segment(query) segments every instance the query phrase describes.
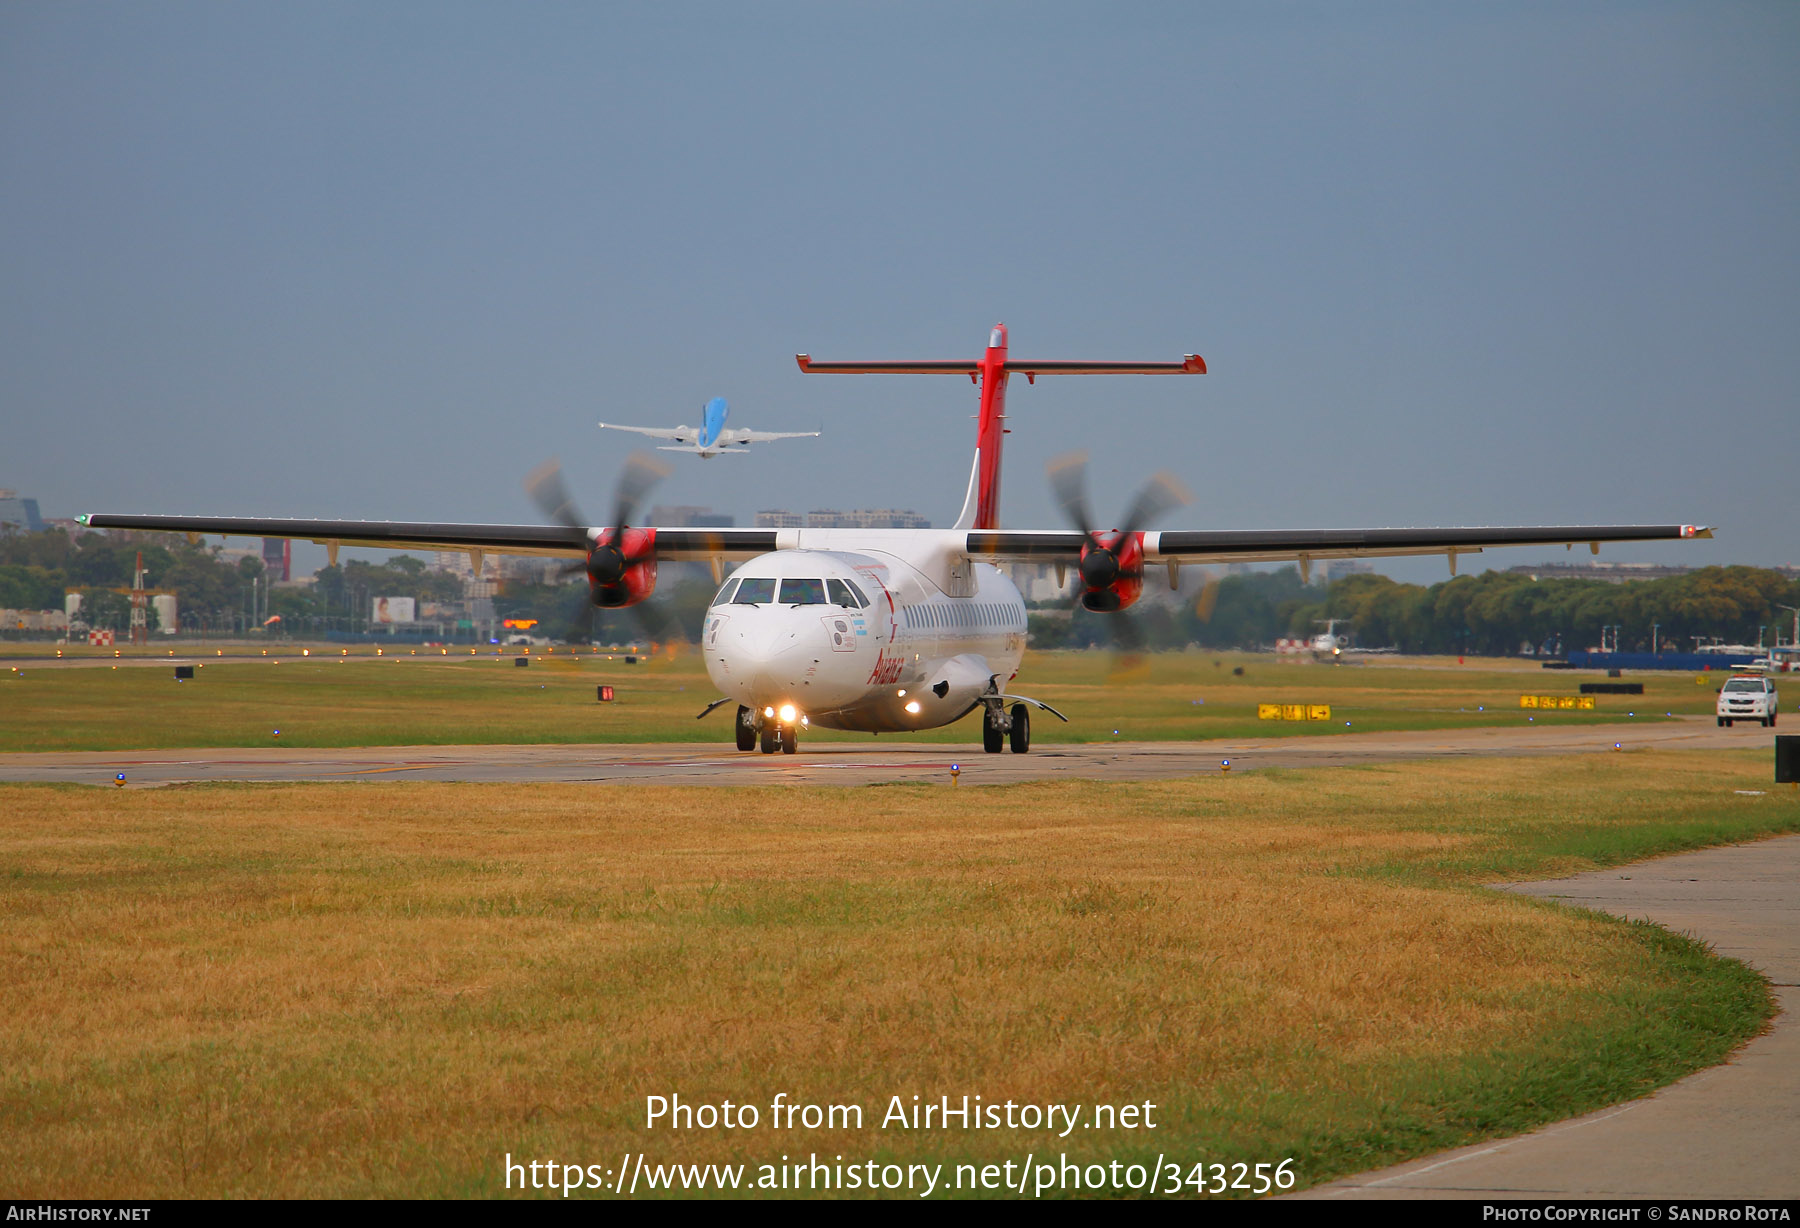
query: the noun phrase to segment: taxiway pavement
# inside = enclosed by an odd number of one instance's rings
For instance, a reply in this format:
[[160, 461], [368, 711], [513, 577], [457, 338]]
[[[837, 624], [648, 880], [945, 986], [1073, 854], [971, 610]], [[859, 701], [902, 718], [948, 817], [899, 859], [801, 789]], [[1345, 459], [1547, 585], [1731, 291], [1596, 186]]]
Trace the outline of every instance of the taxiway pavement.
[[328, 748], [259, 747], [106, 752], [0, 754], [0, 781], [112, 784], [120, 772], [132, 786], [201, 781], [299, 782], [380, 779], [486, 782], [607, 782], [679, 785], [853, 785], [915, 781], [949, 783], [953, 763], [964, 785], [1076, 778], [1122, 781], [1164, 779], [1201, 774], [1275, 767], [1322, 767], [1443, 758], [1641, 751], [1657, 748], [1770, 748], [1771, 732], [1754, 728], [1720, 729], [1709, 716], [1632, 724], [1532, 725], [1473, 729], [1232, 739], [1193, 742], [1041, 743], [1027, 755], [987, 755], [977, 746], [908, 743], [902, 740], [803, 744], [798, 754], [765, 756], [707, 744], [480, 745]]
[[1481, 1144], [1313, 1188], [1295, 1197], [1353, 1199], [1795, 1199], [1800, 1193], [1800, 1018], [1800, 835], [1708, 849], [1559, 880], [1508, 885], [1510, 890], [1658, 924], [1709, 941], [1721, 955], [1742, 960], [1771, 979], [1782, 1011], [1769, 1032], [1741, 1048], [1726, 1062], [1648, 1096], [1501, 1142]]

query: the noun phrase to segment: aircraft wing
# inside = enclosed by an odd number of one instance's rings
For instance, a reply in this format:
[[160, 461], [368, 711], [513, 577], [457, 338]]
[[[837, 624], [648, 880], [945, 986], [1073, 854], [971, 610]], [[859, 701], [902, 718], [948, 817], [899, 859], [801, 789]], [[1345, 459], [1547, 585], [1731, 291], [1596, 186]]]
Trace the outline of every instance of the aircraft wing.
[[[79, 515], [78, 522], [90, 528], [207, 535], [301, 539], [325, 545], [334, 552], [341, 545], [403, 550], [453, 550], [481, 553], [581, 558], [586, 552], [586, 544], [571, 539], [570, 531], [560, 526], [140, 515], [102, 514]], [[659, 560], [745, 559], [776, 549], [776, 530], [749, 528], [657, 528], [654, 547]], [[603, 530], [588, 529], [589, 539]]]
[[653, 438], [670, 440], [680, 443], [691, 443], [697, 438], [698, 432], [692, 429], [682, 428], [650, 428], [598, 422], [598, 426], [603, 429], [612, 429], [635, 433]]
[[773, 432], [744, 429], [728, 429], [721, 432], [720, 444], [745, 444], [766, 442], [784, 439], [807, 437], [818, 437], [822, 432]]
[[[1198, 563], [1277, 561], [1440, 554], [1454, 556], [1507, 546], [1587, 544], [1596, 551], [1600, 542], [1639, 542], [1713, 537], [1712, 528], [1693, 525], [1617, 525], [1603, 526], [1324, 529], [1304, 530], [1216, 530], [1145, 532], [1144, 558]], [[1077, 530], [970, 530], [967, 535], [967, 553], [990, 561], [1051, 562], [1079, 557], [1084, 536]]]

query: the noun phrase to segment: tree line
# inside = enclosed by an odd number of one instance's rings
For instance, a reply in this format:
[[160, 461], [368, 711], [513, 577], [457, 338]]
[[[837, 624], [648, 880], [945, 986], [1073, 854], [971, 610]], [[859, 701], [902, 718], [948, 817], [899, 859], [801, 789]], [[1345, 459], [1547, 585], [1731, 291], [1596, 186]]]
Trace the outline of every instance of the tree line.
[[[1532, 650], [1566, 651], [1598, 645], [1604, 628], [1619, 626], [1623, 651], [1668, 650], [1691, 650], [1697, 636], [1754, 644], [1761, 628], [1768, 643], [1792, 627], [1790, 607], [1800, 607], [1800, 577], [1772, 569], [1712, 566], [1669, 578], [1620, 584], [1492, 571], [1421, 586], [1362, 572], [1325, 584], [1304, 584], [1295, 567], [1223, 576], [1196, 592], [1157, 593], [1158, 579], [1148, 578], [1144, 599], [1127, 615], [1147, 647], [1259, 648], [1285, 637], [1308, 637], [1327, 619], [1344, 619], [1355, 644], [1417, 653], [1509, 655]], [[250, 613], [279, 614], [290, 634], [365, 630], [374, 596], [411, 597], [420, 602], [460, 602], [463, 581], [404, 554], [383, 563], [352, 561], [323, 568], [309, 587], [262, 589], [264, 566], [260, 557], [230, 556], [179, 535], [55, 531], [0, 534], [0, 609], [62, 609], [66, 589], [84, 592], [83, 616], [92, 626], [124, 628], [129, 599], [109, 590], [131, 586], [137, 552], [142, 551], [148, 586], [178, 592], [183, 627], [234, 628], [253, 624]], [[493, 598], [496, 618], [537, 619], [539, 635], [610, 642], [646, 638], [646, 621], [632, 611], [594, 611], [578, 575], [572, 583], [503, 582]], [[713, 587], [702, 567], [664, 566], [656, 598], [661, 635], [695, 637]], [[1072, 601], [1041, 605], [1029, 615], [1030, 643], [1039, 648], [1081, 647], [1114, 643], [1117, 616], [1069, 612]]]
[[[1621, 627], [1617, 640], [1622, 651], [1667, 651], [1692, 651], [1697, 636], [1754, 645], [1761, 628], [1766, 644], [1791, 635], [1793, 613], [1780, 607], [1800, 607], [1800, 577], [1771, 569], [1723, 565], [1671, 577], [1623, 583], [1567, 578], [1534, 579], [1523, 573], [1491, 571], [1422, 586], [1367, 573], [1346, 576], [1327, 585], [1304, 585], [1295, 568], [1225, 576], [1176, 603], [1150, 592], [1130, 614], [1147, 646], [1171, 649], [1193, 643], [1216, 649], [1268, 647], [1282, 637], [1311, 637], [1328, 618], [1347, 621], [1338, 629], [1360, 647], [1391, 647], [1406, 653], [1509, 655], [1532, 651], [1559, 653], [1598, 646], [1604, 628]], [[1101, 646], [1113, 640], [1105, 615], [1039, 609], [1030, 618], [1033, 645], [1041, 647]]]

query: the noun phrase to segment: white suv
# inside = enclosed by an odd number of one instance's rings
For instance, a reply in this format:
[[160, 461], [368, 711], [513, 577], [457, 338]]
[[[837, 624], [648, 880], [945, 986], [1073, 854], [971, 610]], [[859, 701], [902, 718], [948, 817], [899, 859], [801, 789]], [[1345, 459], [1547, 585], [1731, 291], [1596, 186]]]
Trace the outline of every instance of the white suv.
[[1779, 699], [1774, 683], [1768, 678], [1758, 675], [1742, 675], [1732, 677], [1725, 683], [1718, 695], [1716, 711], [1719, 726], [1730, 726], [1737, 720], [1756, 720], [1765, 726], [1775, 726], [1777, 718]]

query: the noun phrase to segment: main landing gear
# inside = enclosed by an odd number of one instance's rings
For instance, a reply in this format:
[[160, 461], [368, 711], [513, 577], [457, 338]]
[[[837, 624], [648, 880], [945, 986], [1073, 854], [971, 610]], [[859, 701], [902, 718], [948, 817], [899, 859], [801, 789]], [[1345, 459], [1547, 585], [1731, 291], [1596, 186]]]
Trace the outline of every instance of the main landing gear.
[[750, 708], [739, 706], [736, 729], [736, 743], [738, 750], [747, 752], [758, 748], [762, 754], [774, 754], [778, 748], [784, 755], [797, 753], [797, 732], [793, 726], [768, 722], [758, 727], [754, 714]]
[[1014, 754], [1028, 753], [1030, 744], [1030, 719], [1028, 706], [1022, 703], [1014, 704], [1009, 715], [1001, 703], [990, 703], [987, 707], [983, 723], [983, 746], [986, 753], [995, 754], [1002, 753], [1008, 741]]

